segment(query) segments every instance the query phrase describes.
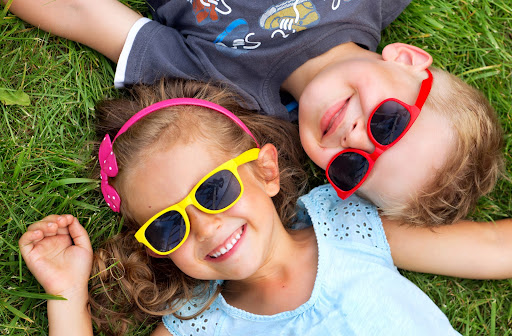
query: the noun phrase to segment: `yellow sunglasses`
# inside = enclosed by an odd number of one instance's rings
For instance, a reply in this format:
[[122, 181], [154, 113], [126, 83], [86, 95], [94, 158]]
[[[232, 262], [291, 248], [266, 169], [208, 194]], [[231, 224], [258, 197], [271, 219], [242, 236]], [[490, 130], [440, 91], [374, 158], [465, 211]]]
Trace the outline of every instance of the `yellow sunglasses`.
[[229, 209], [240, 199], [243, 193], [244, 187], [237, 169], [241, 165], [257, 159], [259, 154], [260, 148], [254, 148], [244, 152], [235, 158], [224, 163], [213, 170], [199, 181], [185, 198], [179, 202], [159, 212], [149, 219], [135, 234], [135, 238], [157, 254], [162, 255], [168, 255], [180, 247], [188, 237], [190, 230], [190, 222], [185, 209], [191, 204], [203, 212], [210, 214], [220, 213]]

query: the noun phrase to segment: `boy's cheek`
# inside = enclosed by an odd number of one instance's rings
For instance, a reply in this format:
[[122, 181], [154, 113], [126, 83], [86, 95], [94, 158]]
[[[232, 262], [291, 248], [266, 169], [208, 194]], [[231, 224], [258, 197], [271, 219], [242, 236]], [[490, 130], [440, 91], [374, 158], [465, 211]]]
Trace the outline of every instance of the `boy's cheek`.
[[320, 147], [311, 141], [305, 140], [303, 141], [301, 137], [301, 142], [304, 149], [309, 158], [318, 166], [322, 169], [325, 170], [330, 160], [337, 152], [329, 153], [330, 151]]

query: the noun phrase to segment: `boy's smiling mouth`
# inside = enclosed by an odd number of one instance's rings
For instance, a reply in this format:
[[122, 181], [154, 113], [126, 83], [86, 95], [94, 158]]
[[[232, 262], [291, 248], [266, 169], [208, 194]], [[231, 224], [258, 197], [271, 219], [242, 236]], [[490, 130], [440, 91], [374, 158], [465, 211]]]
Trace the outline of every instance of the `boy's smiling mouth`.
[[322, 133], [322, 137], [326, 136], [334, 132], [341, 123], [342, 123], [345, 116], [345, 113], [351, 97], [334, 105], [327, 110], [321, 120], [320, 126]]
[[219, 259], [227, 254], [236, 246], [243, 234], [245, 230], [247, 224], [245, 224], [239, 228], [230, 235], [224, 242], [209, 253], [206, 257], [213, 259]]

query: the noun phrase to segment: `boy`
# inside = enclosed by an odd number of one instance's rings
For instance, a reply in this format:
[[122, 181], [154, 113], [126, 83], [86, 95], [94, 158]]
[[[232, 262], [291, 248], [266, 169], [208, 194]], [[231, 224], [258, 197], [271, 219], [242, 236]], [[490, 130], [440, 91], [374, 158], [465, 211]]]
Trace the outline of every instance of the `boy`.
[[[134, 84], [139, 82], [150, 83], [163, 76], [214, 80], [227, 83], [241, 95], [245, 107], [292, 120], [297, 118], [282, 105], [282, 92], [288, 93], [299, 102], [299, 120], [302, 144], [312, 160], [324, 169], [335, 154], [346, 148], [352, 148], [371, 153], [376, 149], [366, 129], [369, 116], [378, 104], [388, 98], [395, 98], [412, 106], [433, 58], [421, 49], [402, 44], [393, 44], [386, 47], [381, 55], [374, 52], [380, 39], [380, 31], [399, 15], [409, 1], [336, 0], [315, 2], [300, 0], [284, 1], [275, 6], [273, 2], [244, 3], [192, 1], [148, 1], [155, 21], [148, 20], [114, 0], [71, 1], [61, 0], [49, 3], [30, 0], [14, 0], [10, 9], [23, 19], [55, 34], [86, 44], [118, 63], [115, 78], [117, 86]], [[480, 196], [491, 190], [502, 168], [501, 133], [494, 111], [480, 93], [447, 74], [433, 69], [434, 77], [433, 86], [421, 114], [400, 141], [380, 157], [358, 192], [381, 207], [385, 215], [414, 224], [434, 225], [454, 222], [467, 214]]]

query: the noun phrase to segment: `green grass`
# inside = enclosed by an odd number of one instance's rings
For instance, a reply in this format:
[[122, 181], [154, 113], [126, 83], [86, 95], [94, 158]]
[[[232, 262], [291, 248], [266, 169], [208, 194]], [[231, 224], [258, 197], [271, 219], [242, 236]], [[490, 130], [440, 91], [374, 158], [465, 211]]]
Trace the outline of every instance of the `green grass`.
[[[112, 64], [99, 54], [75, 43], [52, 36], [20, 21], [9, 13], [0, 9], [0, 88], [12, 92], [22, 90], [32, 99], [29, 106], [0, 104], [0, 260], [0, 334], [19, 335], [44, 335], [48, 334], [43, 290], [24, 265], [18, 253], [17, 241], [28, 225], [50, 213], [70, 213], [78, 217], [90, 234], [94, 247], [119, 230], [115, 217], [102, 203], [97, 181], [88, 179], [87, 164], [91, 161], [93, 108], [98, 100], [120, 94], [112, 88], [114, 70]], [[433, 55], [435, 65], [450, 71], [483, 91], [497, 110], [506, 133], [507, 174], [511, 177], [512, 120], [511, 116], [512, 78], [512, 7], [509, 0], [483, 1], [457, 1], [425, 0], [412, 3], [396, 22], [384, 31], [382, 45], [397, 41], [414, 44], [425, 49]], [[403, 273], [429, 295], [446, 314], [456, 329], [464, 335], [512, 335], [512, 281], [476, 281], [407, 272]], [[491, 196], [481, 200], [473, 218], [488, 220], [512, 216], [512, 183], [502, 179]], [[141, 0], [128, 0], [135, 8], [144, 9]], [[321, 175], [312, 178], [313, 184], [323, 179]]]

